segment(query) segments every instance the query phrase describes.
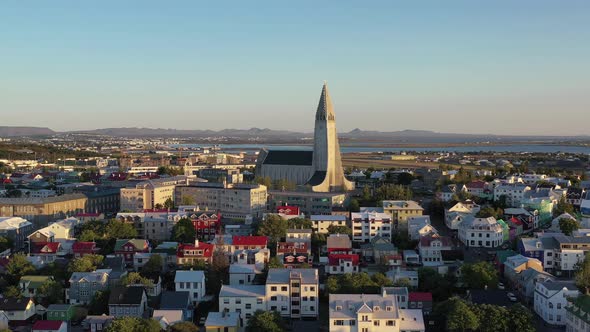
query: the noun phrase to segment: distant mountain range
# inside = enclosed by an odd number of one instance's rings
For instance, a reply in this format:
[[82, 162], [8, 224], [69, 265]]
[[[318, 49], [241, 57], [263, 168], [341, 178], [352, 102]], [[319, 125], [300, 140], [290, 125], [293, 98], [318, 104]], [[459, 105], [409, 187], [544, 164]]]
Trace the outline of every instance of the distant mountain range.
[[[108, 128], [91, 130], [60, 132], [53, 131], [49, 128], [35, 127], [16, 127], [0, 126], [0, 137], [22, 137], [47, 136], [61, 134], [100, 135], [118, 137], [178, 137], [191, 138], [197, 140], [209, 137], [227, 137], [239, 139], [249, 139], [256, 138], [261, 141], [282, 143], [286, 141], [294, 142], [305, 139], [313, 138], [313, 133], [305, 133], [299, 132], [256, 128], [244, 129], [225, 129], [217, 131], [211, 130], [186, 130], [155, 128]], [[590, 136], [527, 136], [480, 134], [441, 133], [421, 130], [408, 130], [388, 132], [362, 130], [357, 128], [348, 132], [339, 133], [340, 138], [350, 143], [373, 142], [402, 143], [467, 143], [488, 142], [492, 143], [509, 142], [531, 142], [584, 141], [590, 140]]]

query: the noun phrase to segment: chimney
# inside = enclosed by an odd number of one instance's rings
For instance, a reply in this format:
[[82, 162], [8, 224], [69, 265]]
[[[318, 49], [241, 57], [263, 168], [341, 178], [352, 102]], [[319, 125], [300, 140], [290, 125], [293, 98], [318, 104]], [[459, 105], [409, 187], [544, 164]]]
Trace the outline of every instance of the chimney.
[[198, 247], [199, 245], [199, 240], [197, 239], [195, 239], [194, 244], [195, 247]]

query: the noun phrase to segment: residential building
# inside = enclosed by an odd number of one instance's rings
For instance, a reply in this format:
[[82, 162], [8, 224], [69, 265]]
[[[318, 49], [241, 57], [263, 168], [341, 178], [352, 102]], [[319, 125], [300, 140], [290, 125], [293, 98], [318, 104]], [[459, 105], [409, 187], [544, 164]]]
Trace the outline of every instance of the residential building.
[[407, 218], [408, 228], [408, 234], [410, 239], [414, 241], [420, 239], [420, 237], [425, 236], [431, 234], [437, 234], [438, 232], [435, 227], [431, 225], [430, 216], [413, 216]]
[[566, 332], [586, 332], [590, 330], [590, 296], [586, 295], [583, 295], [578, 297], [568, 304], [566, 308]]
[[187, 183], [187, 176], [177, 176], [175, 177], [154, 179], [138, 183], [132, 188], [120, 188], [120, 207], [122, 211], [140, 212], [144, 210], [154, 209], [156, 205], [163, 206], [166, 201], [170, 200], [174, 202], [175, 198], [174, 192], [177, 185], [183, 184]]
[[250, 222], [253, 220], [260, 220], [266, 211], [268, 194], [266, 186], [255, 184], [245, 184], [241, 183], [233, 184], [200, 182], [196, 182], [183, 186], [178, 186], [175, 191], [175, 196], [178, 201], [182, 201], [183, 197], [189, 197], [194, 201], [197, 206], [206, 208], [212, 211], [219, 211], [225, 218], [232, 219], [242, 220]]
[[103, 271], [95, 271], [91, 272], [73, 272], [69, 280], [70, 287], [66, 291], [66, 301], [72, 304], [80, 304], [85, 305], [90, 303], [94, 297], [97, 291], [105, 291], [109, 286], [109, 274]]
[[528, 257], [519, 254], [511, 257], [508, 257], [504, 263], [504, 276], [512, 285], [516, 285], [518, 280], [518, 275], [525, 270], [530, 268], [539, 271], [543, 271], [543, 265], [541, 261], [537, 259]]
[[452, 230], [458, 230], [460, 225], [464, 220], [470, 216], [474, 216], [478, 212], [481, 210], [481, 206], [469, 200], [463, 202], [459, 202], [449, 209], [445, 210], [445, 223], [448, 228]]
[[463, 221], [459, 226], [459, 238], [466, 246], [473, 247], [479, 247], [492, 248], [500, 246], [504, 241], [504, 233], [503, 228], [494, 217], [480, 218], [471, 217]]
[[586, 253], [590, 251], [590, 237], [586, 236], [567, 236], [561, 233], [538, 233], [535, 238], [521, 238], [518, 244], [519, 251], [522, 255], [539, 259], [543, 264], [545, 270], [550, 272], [557, 276], [571, 276], [575, 270], [575, 266], [583, 259]]
[[327, 244], [327, 249], [328, 253], [352, 253], [352, 243], [349, 236], [345, 234], [331, 234], [326, 238]]
[[312, 229], [287, 229], [286, 233], [285, 242], [298, 243], [307, 243], [311, 244]]
[[8, 318], [11, 325], [20, 325], [29, 324], [32, 319], [35, 315], [35, 304], [32, 298], [19, 298], [7, 297], [0, 300], [0, 311], [4, 312]]
[[182, 310], [182, 319], [186, 321], [192, 321], [193, 317], [193, 312], [194, 308], [188, 291], [166, 291], [162, 293], [160, 301], [160, 310]]
[[222, 285], [219, 295], [219, 308], [220, 312], [231, 313], [237, 313], [245, 326], [249, 318], [258, 310], [267, 311], [267, 299], [264, 285]]
[[99, 332], [104, 331], [115, 318], [114, 316], [100, 315], [101, 316], [95, 315], [88, 315], [84, 321], [85, 323], [88, 327], [90, 331], [91, 332]]
[[386, 238], [391, 238], [392, 234], [392, 229], [393, 227], [391, 214], [371, 211], [365, 211], [367, 212], [351, 213], [352, 235], [353, 242], [361, 242], [368, 243], [373, 237], [378, 236]]
[[437, 234], [433, 234], [435, 235], [430, 235], [421, 237], [419, 241], [418, 246], [419, 253], [423, 266], [437, 266], [444, 265], [443, 256], [443, 251], [448, 251], [452, 249], [452, 242], [450, 238], [445, 236], [440, 236]]
[[503, 184], [495, 187], [494, 192], [494, 201], [497, 201], [501, 199], [501, 197], [505, 197], [507, 205], [513, 207], [519, 207], [523, 200], [525, 192], [532, 190], [527, 184], [514, 183], [512, 184]]
[[199, 261], [211, 262], [212, 257], [215, 246], [211, 244], [206, 243], [195, 240], [194, 244], [182, 244], [178, 245], [177, 254], [177, 265], [181, 266], [184, 265], [193, 265]]
[[415, 201], [399, 201], [387, 200], [383, 202], [383, 212], [390, 215], [392, 219], [394, 227], [397, 229], [407, 230], [408, 227], [407, 220], [408, 217], [424, 215], [423, 214], [424, 209]]
[[65, 254], [62, 250], [61, 243], [57, 242], [40, 242], [36, 243], [31, 243], [32, 247], [30, 253], [30, 257], [39, 257], [43, 262], [48, 263], [54, 262], [59, 256]]
[[449, 184], [451, 185], [443, 185], [440, 192], [438, 194], [439, 198], [444, 202], [448, 202], [452, 201], [454, 196], [457, 192], [457, 185], [453, 184]]
[[133, 264], [133, 258], [136, 253], [147, 253], [151, 251], [148, 240], [138, 239], [117, 239], [115, 244], [114, 251], [115, 255], [118, 256], [123, 257], [125, 263], [129, 265]]
[[566, 325], [566, 306], [568, 306], [568, 299], [577, 298], [580, 294], [574, 282], [570, 281], [549, 281], [537, 283], [534, 298], [534, 311], [548, 324], [561, 326]]
[[68, 326], [66, 322], [65, 321], [49, 320], [39, 320], [34, 323], [31, 329], [32, 332], [67, 332], [68, 330]]
[[229, 285], [252, 285], [257, 275], [261, 274], [263, 272], [258, 270], [254, 264], [231, 264], [229, 267]]
[[88, 255], [96, 254], [98, 253], [100, 249], [96, 246], [96, 242], [82, 242], [78, 241], [73, 244], [72, 249], [74, 256], [74, 258], [79, 258]]
[[19, 283], [19, 287], [21, 291], [22, 296], [27, 297], [35, 297], [39, 295], [39, 289], [43, 284], [47, 282], [54, 281], [53, 276], [43, 276], [25, 275], [20, 278]]
[[25, 219], [18, 217], [2, 217], [0, 220], [0, 235], [9, 239], [13, 242], [14, 251], [20, 251], [26, 249], [25, 242], [27, 238], [33, 231], [33, 224]]
[[311, 242], [277, 242], [277, 250], [276, 257], [283, 262], [285, 267], [298, 267], [304, 264], [310, 264], [314, 262], [311, 255]]
[[335, 332], [374, 332], [385, 331], [389, 332], [412, 331], [421, 332], [425, 331], [425, 327], [423, 317], [422, 310], [418, 309], [400, 309], [395, 296], [383, 294], [330, 294], [329, 299], [329, 330]]
[[148, 310], [147, 301], [147, 295], [143, 286], [130, 286], [128, 287], [116, 287], [111, 290], [108, 303], [109, 311], [109, 315], [113, 316], [117, 318], [127, 316], [143, 318], [147, 317]]
[[70, 304], [50, 304], [47, 308], [46, 314], [47, 320], [54, 321], [70, 321], [74, 318], [75, 312], [75, 307]]
[[425, 316], [431, 315], [433, 308], [433, 300], [432, 293], [428, 292], [410, 292], [408, 296], [408, 303], [409, 301], [408, 307], [411, 309], [420, 309]]
[[312, 223], [312, 229], [316, 232], [322, 234], [328, 234], [328, 228], [331, 226], [347, 226], [347, 217], [342, 215], [310, 215], [310, 219]]
[[362, 256], [365, 260], [375, 262], [380, 264], [384, 264], [390, 256], [398, 254], [398, 250], [391, 242], [389, 238], [378, 236], [376, 236], [371, 239], [369, 243], [365, 243], [360, 245]]
[[419, 283], [419, 279], [418, 272], [414, 270], [404, 270], [400, 268], [396, 268], [398, 269], [392, 270], [387, 272], [386, 275], [393, 283], [397, 283], [401, 281], [407, 281], [409, 286], [414, 289], [418, 287]]
[[174, 281], [175, 283], [175, 291], [184, 291], [189, 292], [191, 301], [196, 305], [199, 301], [200, 302], [205, 295], [205, 275], [203, 271], [185, 271], [177, 270]]
[[1, 310], [0, 311], [0, 330], [7, 330], [9, 327], [9, 319], [5, 312]]
[[319, 279], [317, 269], [269, 269], [266, 286], [267, 309], [279, 312], [284, 317], [289, 317], [294, 319], [301, 318], [317, 318], [319, 314]]
[[328, 254], [328, 263], [325, 268], [326, 268], [326, 274], [336, 274], [357, 273], [360, 271], [359, 260], [359, 254]]
[[407, 309], [409, 305], [408, 303], [409, 299], [409, 293], [407, 287], [381, 287], [381, 293], [385, 296], [389, 296], [387, 295], [393, 296], [395, 297], [399, 308], [402, 309]]
[[539, 271], [532, 268], [528, 268], [518, 274], [518, 278], [516, 286], [516, 289], [523, 299], [525, 303], [529, 304], [533, 304], [534, 300], [534, 295], [536, 287], [538, 283], [550, 280], [557, 280], [554, 276], [548, 273], [543, 271]]
[[152, 319], [158, 321], [162, 329], [162, 330], [166, 330], [171, 326], [179, 322], [183, 322], [183, 314], [182, 310], [154, 310], [152, 314]]
[[238, 313], [224, 312], [209, 312], [209, 313], [205, 322], [205, 331], [208, 332], [239, 332], [241, 327], [240, 319], [240, 315]]
[[75, 218], [72, 217], [60, 220], [51, 223], [45, 228], [53, 233], [56, 240], [66, 239], [70, 239], [75, 238], [76, 232], [76, 228], [81, 224], [79, 220]]

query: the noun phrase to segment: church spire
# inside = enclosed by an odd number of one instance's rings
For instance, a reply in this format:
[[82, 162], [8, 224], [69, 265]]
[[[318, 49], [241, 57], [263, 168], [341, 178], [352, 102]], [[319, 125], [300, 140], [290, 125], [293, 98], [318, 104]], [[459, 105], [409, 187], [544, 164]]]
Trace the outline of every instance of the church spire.
[[327, 81], [324, 81], [319, 103], [316, 114], [316, 120], [335, 120], [335, 116], [334, 114], [332, 101], [328, 90]]

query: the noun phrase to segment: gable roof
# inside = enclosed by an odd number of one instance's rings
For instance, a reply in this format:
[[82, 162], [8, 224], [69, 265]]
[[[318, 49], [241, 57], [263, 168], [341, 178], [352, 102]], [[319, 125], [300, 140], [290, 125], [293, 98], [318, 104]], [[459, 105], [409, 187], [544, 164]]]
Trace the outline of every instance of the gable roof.
[[167, 291], [162, 293], [160, 304], [160, 309], [187, 309], [190, 305], [190, 293], [186, 291]]
[[19, 311], [26, 310], [26, 309], [30, 302], [32, 302], [32, 299], [28, 298], [20, 298], [9, 297], [1, 299], [0, 300], [0, 310], [9, 311]]
[[311, 166], [313, 159], [313, 151], [307, 150], [266, 150], [266, 156], [263, 161], [263, 164], [274, 165], [306, 166]]
[[37, 242], [39, 243], [34, 243], [31, 253], [40, 254], [54, 254], [58, 252], [61, 246], [62, 245], [58, 242]]
[[408, 300], [411, 302], [432, 302], [433, 300], [432, 293], [428, 292], [410, 292], [408, 296]]
[[109, 297], [109, 305], [140, 305], [145, 291], [144, 287], [140, 286], [135, 286], [123, 287], [119, 286], [112, 289], [111, 293]]
[[258, 246], [266, 246], [269, 239], [265, 236], [240, 236], [234, 235], [232, 238], [232, 243], [235, 247], [237, 245]]
[[123, 246], [127, 244], [128, 243], [132, 244], [137, 250], [143, 250], [147, 244], [147, 240], [139, 239], [118, 239], [115, 244], [114, 251], [122, 251]]
[[353, 266], [355, 266], [359, 264], [359, 255], [357, 254], [330, 254], [328, 255], [329, 265], [332, 266], [339, 266], [341, 260], [347, 261], [351, 262]]
[[72, 245], [72, 249], [75, 253], [75, 251], [86, 250], [92, 250], [96, 248], [96, 242], [76, 242]]
[[203, 271], [185, 271], [177, 270], [175, 276], [174, 282], [197, 282], [201, 281], [205, 279], [205, 275]]
[[35, 323], [32, 328], [33, 331], [37, 331], [37, 330], [41, 331], [54, 330], [59, 330], [65, 322], [66, 321], [52, 320], [42, 320], [35, 322]]

